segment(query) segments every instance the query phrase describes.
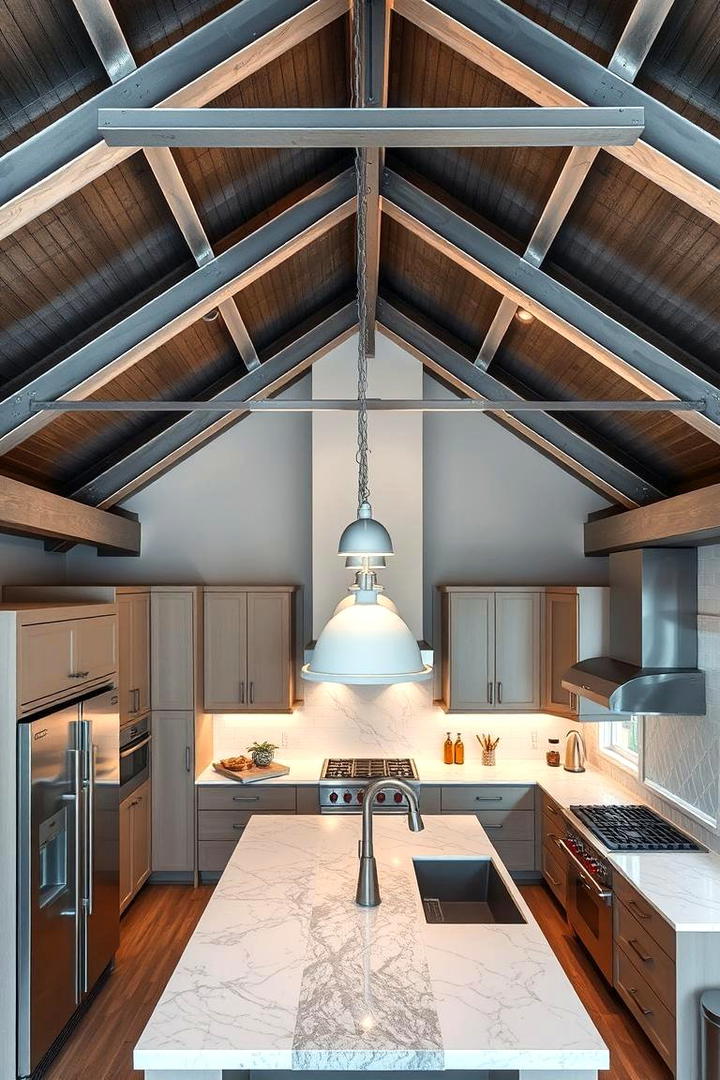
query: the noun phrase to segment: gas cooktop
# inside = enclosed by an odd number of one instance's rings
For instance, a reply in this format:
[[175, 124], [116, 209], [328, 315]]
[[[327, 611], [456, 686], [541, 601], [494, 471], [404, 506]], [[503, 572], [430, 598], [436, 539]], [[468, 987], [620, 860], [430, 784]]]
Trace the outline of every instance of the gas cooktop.
[[325, 760], [321, 773], [321, 780], [372, 780], [383, 776], [413, 780], [419, 779], [413, 759], [406, 758], [339, 758]]
[[639, 805], [602, 805], [580, 806], [569, 806], [573, 814], [609, 849], [615, 851], [642, 852], [705, 851], [704, 847], [673, 826], [648, 807]]
[[407, 812], [408, 806], [406, 795], [391, 784], [394, 779], [401, 779], [416, 786], [419, 779], [414, 760], [407, 758], [338, 758], [324, 760], [320, 779], [320, 809], [322, 813], [358, 813], [362, 809], [366, 789], [373, 780], [386, 777], [389, 783], [375, 794], [374, 809], [385, 812]]

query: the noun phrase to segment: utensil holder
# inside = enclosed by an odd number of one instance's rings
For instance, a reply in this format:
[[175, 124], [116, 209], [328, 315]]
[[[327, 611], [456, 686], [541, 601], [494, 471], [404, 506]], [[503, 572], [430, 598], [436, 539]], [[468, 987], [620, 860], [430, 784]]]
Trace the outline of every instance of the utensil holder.
[[495, 749], [485, 750], [485, 748], [482, 752], [482, 762], [483, 766], [493, 766], [496, 764], [495, 757], [496, 753]]

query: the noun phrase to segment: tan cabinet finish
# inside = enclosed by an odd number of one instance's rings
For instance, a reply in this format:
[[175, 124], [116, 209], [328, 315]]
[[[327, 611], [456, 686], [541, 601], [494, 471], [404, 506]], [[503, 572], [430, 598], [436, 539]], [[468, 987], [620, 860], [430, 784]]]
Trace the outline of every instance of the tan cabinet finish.
[[120, 907], [121, 913], [134, 897], [148, 878], [151, 870], [151, 782], [147, 781], [139, 787], [120, 805], [119, 820], [119, 865], [120, 887]]
[[166, 710], [174, 712], [195, 709], [196, 646], [196, 603], [198, 590], [191, 588], [172, 590], [168, 588], [153, 588], [151, 595], [151, 634], [152, 710]]
[[462, 587], [441, 588], [441, 622], [442, 628], [441, 673], [442, 703], [447, 710], [456, 712], [507, 711], [532, 711], [540, 708], [541, 694], [540, 677], [541, 589]]
[[153, 751], [152, 808], [152, 871], [164, 873], [191, 873], [194, 867], [194, 715], [192, 711], [164, 711], [153, 711], [152, 720]]
[[146, 589], [141, 591], [118, 591], [117, 600], [118, 614], [119, 660], [118, 676], [121, 724], [146, 713], [150, 707], [150, 592]]
[[204, 606], [204, 701], [207, 712], [256, 712], [261, 711], [284, 712], [292, 709], [294, 695], [293, 669], [292, 598], [294, 590], [290, 588], [218, 588], [205, 589]]
[[578, 598], [576, 590], [546, 592], [544, 599], [544, 633], [543, 710], [572, 718], [577, 714], [577, 697], [562, 687], [561, 682], [564, 673], [578, 660]]
[[22, 707], [77, 693], [114, 673], [117, 668], [116, 635], [116, 618], [112, 613], [84, 618], [34, 623], [20, 627], [18, 647], [19, 696]]
[[[298, 807], [298, 789], [293, 785], [219, 785], [199, 785], [197, 797], [198, 815], [198, 870], [202, 873], [218, 874], [222, 872], [252, 816], [257, 813], [288, 814], [318, 812], [318, 795], [315, 787], [313, 799], [302, 798]], [[308, 804], [312, 804], [312, 809], [308, 810]]]

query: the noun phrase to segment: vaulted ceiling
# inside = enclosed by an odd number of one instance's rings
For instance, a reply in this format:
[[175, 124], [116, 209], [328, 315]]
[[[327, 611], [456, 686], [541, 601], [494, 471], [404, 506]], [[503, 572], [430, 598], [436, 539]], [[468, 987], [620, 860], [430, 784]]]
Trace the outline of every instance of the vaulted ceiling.
[[[34, 413], [30, 398], [171, 399], [273, 395], [356, 326], [354, 162], [348, 151], [328, 149], [109, 149], [97, 135], [97, 105], [260, 107], [342, 107], [352, 103], [349, 0], [111, 0], [0, 0], [0, 448], [0, 474], [99, 507], [111, 507], [239, 418], [208, 414]], [[481, 107], [620, 103], [646, 106], [646, 132], [635, 147], [394, 149], [384, 154], [376, 251], [378, 327], [413, 351], [435, 375], [464, 394], [495, 399], [702, 399], [705, 413], [583, 412], [504, 414], [496, 418], [621, 506], [640, 506], [720, 479], [720, 0], [485, 0], [365, 0], [375, 19], [388, 19], [374, 76], [378, 98], [390, 106]], [[535, 315], [529, 322], [517, 318], [518, 306]]]

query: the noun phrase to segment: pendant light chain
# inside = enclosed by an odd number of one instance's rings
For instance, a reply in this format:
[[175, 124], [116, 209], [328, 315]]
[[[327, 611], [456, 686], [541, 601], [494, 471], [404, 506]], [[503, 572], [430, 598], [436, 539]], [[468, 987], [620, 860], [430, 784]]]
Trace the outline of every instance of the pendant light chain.
[[[368, 464], [368, 438], [367, 383], [368, 379], [366, 327], [367, 315], [366, 265], [367, 261], [367, 218], [368, 208], [367, 177], [362, 151], [358, 147], [355, 160], [357, 185], [357, 261], [356, 268], [359, 328], [357, 377], [358, 389], [357, 442], [356, 460], [358, 467], [358, 507], [370, 499]], [[353, 27], [353, 105], [360, 108], [363, 104], [362, 85], [362, 32], [361, 23], [364, 0], [355, 0]]]

